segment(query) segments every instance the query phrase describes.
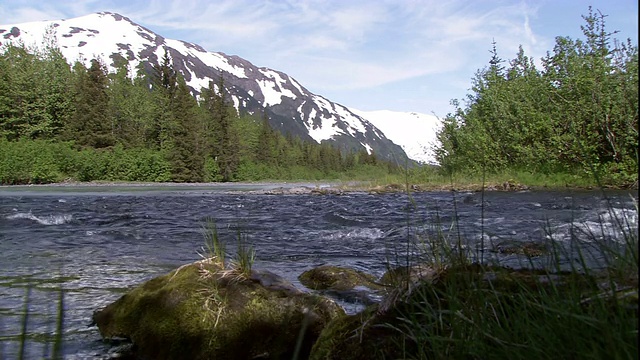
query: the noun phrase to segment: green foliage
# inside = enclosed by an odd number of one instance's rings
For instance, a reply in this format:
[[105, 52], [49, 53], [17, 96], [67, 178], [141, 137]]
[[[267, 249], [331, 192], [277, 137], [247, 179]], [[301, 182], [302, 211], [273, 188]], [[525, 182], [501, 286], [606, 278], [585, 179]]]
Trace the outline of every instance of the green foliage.
[[174, 120], [169, 130], [171, 145], [168, 149], [167, 153], [171, 166], [172, 180], [178, 182], [202, 182], [204, 175], [205, 151], [202, 128], [203, 127], [196, 113], [196, 101], [192, 96], [183, 78], [179, 77], [172, 101], [171, 111]]
[[[452, 101], [457, 110], [445, 118], [443, 127], [438, 135], [441, 144], [436, 151], [437, 158], [445, 172], [492, 173], [509, 170], [549, 173], [561, 172], [576, 173], [586, 172], [610, 183], [632, 183], [637, 180], [638, 114], [638, 62], [637, 47], [629, 43], [611, 42], [611, 34], [605, 30], [605, 16], [590, 10], [582, 28], [585, 40], [576, 40], [558, 36], [553, 52], [542, 59], [542, 70], [537, 70], [532, 59], [526, 56], [522, 48], [505, 69], [494, 45], [489, 67], [479, 71], [473, 81], [472, 91], [464, 107], [457, 101]], [[609, 176], [609, 171], [614, 171], [615, 175]]]
[[78, 145], [100, 148], [111, 146], [115, 144], [114, 128], [109, 115], [109, 108], [108, 81], [105, 65], [93, 58], [89, 69], [84, 68], [83, 64], [77, 63], [74, 67], [75, 80], [74, 85], [75, 94], [74, 99], [75, 110], [65, 130], [65, 139], [70, 140], [75, 140]]
[[126, 149], [119, 145], [112, 149], [103, 149], [99, 150], [88, 148], [80, 151], [74, 150], [72, 143], [37, 140], [22, 140], [10, 142], [0, 138], [0, 184], [39, 184], [55, 182], [71, 179], [82, 181], [109, 180], [116, 181], [135, 181], [158, 182], [170, 180], [170, 169], [169, 164], [159, 152], [142, 148]]
[[9, 44], [0, 55], [0, 135], [12, 140], [24, 137], [32, 139], [49, 139], [55, 136], [60, 132], [65, 121], [70, 115], [70, 91], [69, 87], [70, 71], [69, 66], [57, 49], [47, 47], [42, 51], [27, 48], [23, 46], [14, 46]]
[[210, 156], [205, 158], [204, 173], [204, 182], [221, 182], [223, 179], [220, 173], [220, 169], [215, 159]]
[[237, 181], [255, 181], [269, 179], [281, 179], [281, 174], [280, 169], [274, 165], [270, 166], [264, 163], [257, 163], [253, 161], [247, 160], [241, 160], [235, 177]]
[[60, 158], [64, 154], [68, 154], [70, 148], [69, 144], [63, 143], [53, 143], [48, 141], [40, 140], [35, 141], [23, 140], [12, 142], [0, 138], [0, 183], [5, 184], [36, 184], [53, 182], [63, 180], [62, 166], [55, 160]]
[[293, 180], [339, 178], [363, 165], [378, 167], [383, 174], [390, 165], [363, 151], [356, 153], [342, 153], [329, 143], [317, 144], [282, 134], [272, 128], [266, 113], [260, 118], [238, 113], [230, 103], [225, 87], [224, 73], [220, 74], [219, 82], [201, 90], [198, 104], [184, 80], [172, 67], [170, 54], [166, 51], [159, 65], [150, 67], [147, 72], [143, 63], [134, 78], [125, 58], [113, 58], [117, 70], [109, 75], [101, 59], [91, 59], [89, 69], [77, 61], [72, 68], [65, 60], [50, 33], [47, 37], [42, 51], [21, 46], [7, 46], [0, 54], [0, 144], [8, 150], [1, 157], [8, 159], [0, 165], [3, 184], [30, 183], [46, 183], [64, 180], [95, 181], [169, 181], [182, 182], [219, 181], [252, 181], [268, 179]]
[[163, 154], [159, 152], [143, 148], [124, 149], [120, 144], [108, 153], [106, 174], [108, 180], [130, 181], [153, 182], [165, 182], [171, 180], [171, 175], [169, 163], [165, 160]]
[[206, 109], [207, 123], [209, 124], [210, 142], [210, 154], [216, 161], [222, 181], [232, 181], [240, 161], [240, 135], [234, 125], [237, 116], [234, 108], [228, 104], [226, 97], [226, 93], [223, 73], [221, 76], [215, 90], [213, 85], [206, 91], [202, 91], [203, 105]]

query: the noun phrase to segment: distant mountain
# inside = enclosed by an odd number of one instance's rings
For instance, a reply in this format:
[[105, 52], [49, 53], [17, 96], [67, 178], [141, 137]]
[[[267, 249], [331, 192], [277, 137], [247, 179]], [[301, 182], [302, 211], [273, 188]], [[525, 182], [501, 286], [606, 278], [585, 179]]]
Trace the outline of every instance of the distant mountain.
[[197, 95], [202, 87], [208, 87], [212, 80], [216, 85], [222, 72], [226, 89], [230, 95], [234, 105], [240, 112], [255, 113], [266, 113], [272, 126], [283, 133], [289, 133], [302, 139], [333, 143], [342, 150], [355, 150], [364, 149], [386, 159], [406, 159], [406, 155], [402, 148], [391, 141], [376, 127], [344, 106], [312, 93], [294, 79], [282, 72], [262, 67], [257, 67], [248, 61], [237, 56], [230, 56], [220, 52], [209, 52], [198, 45], [178, 40], [167, 39], [119, 14], [102, 12], [65, 20], [44, 21], [5, 25], [0, 25], [0, 46], [8, 44], [21, 42], [27, 46], [41, 47], [48, 31], [54, 37], [63, 54], [69, 62], [81, 61], [88, 65], [92, 58], [101, 58], [112, 72], [117, 60], [125, 59], [129, 62], [131, 69], [135, 69], [140, 63], [148, 70], [162, 58], [166, 51], [171, 59], [174, 69], [183, 75], [192, 92]]
[[380, 130], [393, 142], [401, 146], [410, 159], [426, 164], [437, 164], [433, 150], [434, 145], [437, 145], [436, 133], [440, 128], [441, 122], [436, 116], [413, 112], [397, 112], [385, 110], [375, 111], [362, 111], [351, 108], [352, 112], [367, 120]]

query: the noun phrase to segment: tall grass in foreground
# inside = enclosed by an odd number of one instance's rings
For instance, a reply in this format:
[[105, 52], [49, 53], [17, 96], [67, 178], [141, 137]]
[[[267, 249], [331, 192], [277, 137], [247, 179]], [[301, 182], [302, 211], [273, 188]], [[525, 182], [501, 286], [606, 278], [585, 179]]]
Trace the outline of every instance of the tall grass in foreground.
[[[55, 332], [53, 335], [53, 346], [50, 352], [48, 347], [49, 343], [47, 341], [44, 345], [42, 359], [50, 359], [54, 360], [63, 358], [63, 343], [64, 321], [64, 289], [60, 287], [58, 290], [58, 297], [56, 307]], [[31, 358], [26, 354], [26, 349], [28, 345], [29, 335], [28, 325], [30, 312], [29, 307], [31, 300], [32, 287], [28, 286], [25, 291], [25, 295], [20, 323], [21, 325], [20, 333], [18, 337], [18, 350], [17, 359], [20, 360]], [[0, 355], [3, 355], [4, 349], [0, 348]], [[46, 342], [50, 336], [46, 336]], [[0, 356], [1, 360], [5, 356]]]
[[527, 256], [522, 265], [530, 270], [515, 270], [502, 267], [499, 261], [488, 264], [479, 262], [484, 256], [462, 246], [459, 235], [455, 236], [455, 222], [448, 233], [436, 232], [436, 236], [418, 239], [415, 245], [418, 256], [411, 261], [437, 269], [439, 275], [432, 284], [415, 285], [404, 294], [405, 305], [388, 325], [402, 334], [397, 346], [405, 351], [404, 358], [419, 359], [638, 359], [638, 241], [637, 224], [631, 224], [628, 218], [610, 206], [606, 218], [600, 217], [599, 231], [572, 223], [567, 240], [555, 239], [551, 231], [547, 234], [550, 261], [542, 269], [533, 257]]

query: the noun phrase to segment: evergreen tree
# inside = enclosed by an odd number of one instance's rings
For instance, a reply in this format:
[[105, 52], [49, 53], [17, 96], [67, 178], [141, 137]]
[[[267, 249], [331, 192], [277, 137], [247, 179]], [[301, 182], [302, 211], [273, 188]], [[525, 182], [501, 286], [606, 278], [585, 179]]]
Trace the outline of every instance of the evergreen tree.
[[51, 26], [46, 30], [43, 42], [43, 52], [41, 56], [44, 63], [44, 68], [41, 75], [44, 80], [45, 105], [47, 114], [47, 122], [42, 137], [47, 139], [59, 137], [73, 114], [73, 93], [71, 67], [63, 55], [59, 47], [55, 34], [55, 27]]
[[261, 129], [256, 151], [256, 157], [258, 161], [273, 167], [278, 164], [278, 155], [277, 150], [278, 139], [276, 131], [271, 126], [267, 115], [263, 112], [262, 118]]
[[14, 46], [9, 44], [5, 49], [0, 58], [0, 133], [4, 138], [11, 140], [16, 140], [24, 135], [27, 124], [27, 120], [24, 114], [23, 103], [28, 100], [24, 98], [29, 80], [26, 76], [30, 71], [28, 64], [34, 56], [28, 53], [23, 46]]
[[154, 119], [148, 131], [147, 138], [152, 147], [158, 149], [165, 149], [168, 145], [169, 129], [174, 126], [171, 114], [172, 103], [176, 89], [177, 83], [177, 76], [173, 67], [166, 48], [160, 65], [154, 65], [150, 77], [151, 88], [156, 106]]
[[205, 149], [203, 139], [203, 129], [197, 111], [197, 103], [186, 84], [183, 78], [179, 76], [171, 110], [174, 121], [170, 131], [171, 145], [168, 152], [168, 156], [172, 166], [172, 180], [178, 182], [200, 182], [204, 180]]
[[225, 95], [225, 91], [223, 74], [221, 74], [219, 82], [217, 85], [217, 91], [207, 92], [210, 97], [206, 102], [211, 121], [212, 135], [212, 156], [219, 168], [222, 181], [232, 181], [240, 161], [239, 152], [239, 136], [232, 125], [232, 118], [235, 117], [235, 109], [226, 102]]
[[102, 148], [115, 145], [115, 141], [113, 124], [109, 111], [108, 80], [105, 67], [98, 59], [91, 59], [91, 66], [87, 69], [79, 63], [74, 66], [74, 70], [76, 78], [75, 89], [75, 111], [66, 130], [66, 139], [75, 140], [77, 144], [97, 148]]

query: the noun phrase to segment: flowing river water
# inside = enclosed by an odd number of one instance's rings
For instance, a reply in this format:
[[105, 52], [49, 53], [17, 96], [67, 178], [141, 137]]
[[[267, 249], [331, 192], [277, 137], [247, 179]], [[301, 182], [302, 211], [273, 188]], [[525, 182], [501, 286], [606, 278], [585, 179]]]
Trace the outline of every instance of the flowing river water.
[[[488, 192], [484, 193], [444, 192], [396, 193], [374, 195], [356, 192], [339, 195], [259, 195], [251, 190], [266, 190], [274, 185], [239, 185], [228, 186], [101, 186], [0, 187], [0, 358], [17, 358], [26, 297], [29, 292], [25, 358], [40, 358], [51, 351], [55, 331], [59, 288], [64, 289], [64, 318], [63, 351], [65, 359], [97, 359], [109, 357], [109, 345], [102, 342], [96, 327], [91, 325], [92, 312], [114, 301], [129, 289], [151, 278], [198, 259], [203, 245], [202, 225], [208, 217], [214, 219], [230, 253], [234, 250], [239, 230], [257, 250], [255, 268], [270, 270], [301, 287], [296, 277], [305, 270], [325, 264], [347, 266], [381, 276], [389, 262], [404, 261], [407, 251], [416, 253], [408, 243], [428, 246], [429, 240], [440, 237], [467, 250], [476, 260], [497, 261], [506, 266], [545, 266], [556, 261], [545, 255], [529, 259], [515, 251], [506, 251], [528, 243], [547, 243], [552, 240], [562, 248], [583, 251], [591, 267], [605, 266], [595, 244], [622, 245], [628, 233], [637, 234], [637, 191], [576, 191]], [[344, 304], [349, 312], [357, 311], [359, 304]], [[568, 267], [574, 255], [569, 255], [559, 264]]]

